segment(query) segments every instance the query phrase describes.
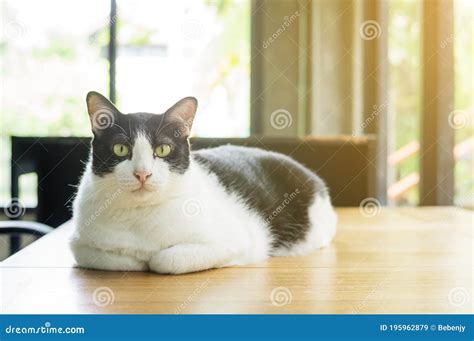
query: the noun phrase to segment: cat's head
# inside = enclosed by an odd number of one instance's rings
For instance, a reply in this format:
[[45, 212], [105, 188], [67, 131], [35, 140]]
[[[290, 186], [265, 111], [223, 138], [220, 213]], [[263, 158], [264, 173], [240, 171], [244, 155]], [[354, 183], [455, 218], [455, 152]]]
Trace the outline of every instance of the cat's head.
[[121, 190], [139, 195], [146, 195], [167, 188], [169, 182], [179, 174], [184, 174], [190, 165], [190, 148], [188, 139], [197, 107], [197, 100], [192, 97], [183, 98], [162, 114], [140, 113], [122, 114], [108, 99], [96, 92], [90, 92], [87, 96], [87, 105], [94, 137], [92, 143], [92, 170], [94, 174], [102, 179], [111, 181], [118, 186]]

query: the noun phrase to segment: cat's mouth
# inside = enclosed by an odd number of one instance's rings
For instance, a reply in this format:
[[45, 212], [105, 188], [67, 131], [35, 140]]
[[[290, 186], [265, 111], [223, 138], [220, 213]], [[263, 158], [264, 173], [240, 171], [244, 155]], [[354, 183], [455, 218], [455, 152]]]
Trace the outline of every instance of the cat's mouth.
[[149, 193], [153, 191], [145, 186], [141, 186], [131, 191], [133, 193], [139, 194], [144, 193]]

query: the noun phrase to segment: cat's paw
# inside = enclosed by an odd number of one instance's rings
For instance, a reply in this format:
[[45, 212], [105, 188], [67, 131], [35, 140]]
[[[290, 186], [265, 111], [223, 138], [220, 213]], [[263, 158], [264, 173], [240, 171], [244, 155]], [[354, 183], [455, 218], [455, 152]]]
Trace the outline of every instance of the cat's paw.
[[189, 272], [188, 260], [189, 256], [184, 253], [179, 246], [174, 246], [169, 248], [162, 250], [158, 252], [150, 259], [149, 266], [150, 270], [158, 273], [171, 274], [180, 274], [184, 273]]

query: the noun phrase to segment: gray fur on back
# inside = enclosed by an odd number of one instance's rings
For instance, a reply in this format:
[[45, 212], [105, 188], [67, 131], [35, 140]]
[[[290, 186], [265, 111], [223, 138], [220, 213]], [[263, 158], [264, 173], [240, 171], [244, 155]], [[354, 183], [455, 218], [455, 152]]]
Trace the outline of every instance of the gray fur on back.
[[200, 150], [192, 152], [192, 157], [200, 164], [216, 175], [222, 185], [228, 193], [236, 194], [247, 203], [248, 207], [257, 212], [268, 223], [274, 239], [273, 247], [290, 246], [304, 239], [310, 227], [308, 209], [314, 201], [315, 193], [326, 198], [327, 192], [325, 184], [318, 176], [302, 165], [289, 157], [278, 153], [266, 151], [256, 148], [228, 146]]

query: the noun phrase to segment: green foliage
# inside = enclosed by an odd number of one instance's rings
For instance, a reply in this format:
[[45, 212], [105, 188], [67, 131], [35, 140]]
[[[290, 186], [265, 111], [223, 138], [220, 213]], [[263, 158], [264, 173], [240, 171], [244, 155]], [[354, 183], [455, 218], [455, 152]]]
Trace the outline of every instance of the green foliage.
[[37, 47], [32, 49], [32, 53], [34, 58], [41, 59], [50, 59], [54, 57], [58, 57], [67, 60], [74, 60], [77, 56], [76, 51], [76, 47], [74, 44], [74, 42], [66, 38], [52, 37], [49, 44], [46, 48], [39, 48]]
[[233, 2], [232, 0], [205, 0], [206, 5], [211, 6], [209, 7], [214, 7], [217, 9], [217, 13], [220, 15], [221, 15], [228, 9], [232, 6]]
[[[396, 0], [390, 2], [389, 27], [388, 32], [389, 36], [390, 82], [390, 97], [393, 108], [392, 114], [395, 115], [395, 143], [394, 148], [398, 149], [415, 140], [419, 140], [420, 124], [421, 73], [420, 66], [421, 51], [420, 46], [420, 19], [421, 3]], [[419, 158], [416, 154], [395, 167], [396, 180], [400, 180], [410, 174], [419, 171]], [[418, 201], [418, 188], [413, 188], [402, 201], [407, 204], [416, 205]]]

